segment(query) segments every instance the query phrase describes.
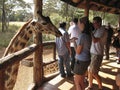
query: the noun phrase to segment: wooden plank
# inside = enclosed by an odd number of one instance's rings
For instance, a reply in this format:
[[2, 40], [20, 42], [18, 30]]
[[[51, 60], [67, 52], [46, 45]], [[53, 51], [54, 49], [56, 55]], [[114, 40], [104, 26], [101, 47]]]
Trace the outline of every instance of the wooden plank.
[[89, 17], [89, 4], [90, 0], [86, 0], [85, 8], [84, 15], [85, 16]]
[[21, 50], [17, 52], [7, 55], [7, 56], [0, 59], [0, 70], [3, 69], [5, 69], [8, 65], [12, 65], [17, 62], [22, 60], [24, 58], [28, 56], [36, 50], [39, 46], [39, 45], [34, 44]]

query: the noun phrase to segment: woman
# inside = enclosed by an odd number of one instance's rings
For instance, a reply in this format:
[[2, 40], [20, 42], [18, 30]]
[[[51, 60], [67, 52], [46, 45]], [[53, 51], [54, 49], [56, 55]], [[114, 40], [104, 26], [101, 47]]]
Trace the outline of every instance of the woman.
[[84, 90], [85, 88], [84, 84], [85, 74], [90, 63], [90, 52], [91, 40], [91, 36], [89, 26], [89, 21], [87, 17], [84, 17], [80, 19], [78, 25], [80, 29], [81, 33], [79, 36], [76, 46], [76, 60], [74, 70], [74, 81], [76, 86], [76, 90]]

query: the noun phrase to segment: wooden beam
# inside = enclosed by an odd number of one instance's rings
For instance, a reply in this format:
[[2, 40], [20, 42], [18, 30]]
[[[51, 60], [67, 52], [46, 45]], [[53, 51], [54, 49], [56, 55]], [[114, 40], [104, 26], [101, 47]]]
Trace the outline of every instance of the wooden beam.
[[[34, 42], [37, 44], [41, 44], [41, 46], [35, 51], [33, 61], [34, 62], [33, 65], [33, 82], [35, 83], [35, 87], [37, 87], [41, 85], [43, 81], [43, 61], [42, 54], [43, 50], [42, 45], [42, 33], [35, 33], [34, 38]], [[41, 18], [42, 14], [42, 0], [34, 0], [34, 20], [35, 18], [37, 22], [40, 22], [42, 17]]]
[[17, 62], [20, 61], [28, 56], [36, 50], [39, 46], [38, 46], [35, 44], [32, 45], [21, 50], [14, 53], [8, 55], [0, 59], [0, 70], [5, 69], [8, 65], [12, 65]]
[[86, 2], [85, 7], [84, 16], [90, 17], [89, 16], [89, 6], [90, 0], [85, 0]]

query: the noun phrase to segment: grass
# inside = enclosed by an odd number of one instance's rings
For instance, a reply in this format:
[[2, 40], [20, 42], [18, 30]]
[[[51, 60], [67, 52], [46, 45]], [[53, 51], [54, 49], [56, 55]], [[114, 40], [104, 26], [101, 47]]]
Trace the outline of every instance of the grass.
[[[9, 25], [9, 27], [7, 31], [5, 32], [1, 32], [2, 31], [1, 28], [1, 23], [0, 25], [0, 49], [4, 47], [7, 47], [9, 43], [12, 38], [16, 33], [19, 29], [25, 22], [10, 22]], [[50, 35], [46, 34], [43, 34], [43, 41], [45, 41], [54, 40], [55, 38], [55, 36], [48, 34]], [[31, 38], [29, 43], [33, 42], [32, 41]]]

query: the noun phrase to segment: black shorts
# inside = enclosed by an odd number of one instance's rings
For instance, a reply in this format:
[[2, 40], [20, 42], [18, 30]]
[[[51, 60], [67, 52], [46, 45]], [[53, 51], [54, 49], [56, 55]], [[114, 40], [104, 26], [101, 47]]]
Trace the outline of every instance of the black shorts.
[[85, 74], [90, 63], [90, 59], [89, 61], [80, 61], [76, 60], [74, 68], [74, 73], [80, 75], [84, 75]]

